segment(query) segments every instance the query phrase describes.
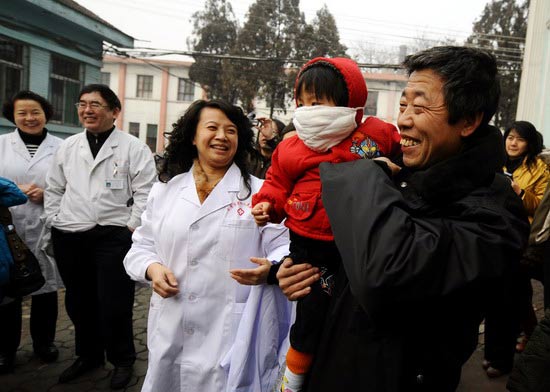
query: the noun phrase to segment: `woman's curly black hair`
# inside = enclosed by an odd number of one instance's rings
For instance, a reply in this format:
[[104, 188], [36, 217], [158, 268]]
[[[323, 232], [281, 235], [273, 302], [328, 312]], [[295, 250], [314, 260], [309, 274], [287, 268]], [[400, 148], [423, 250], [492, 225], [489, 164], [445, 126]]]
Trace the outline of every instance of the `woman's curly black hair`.
[[238, 129], [238, 146], [233, 160], [239, 168], [248, 192], [246, 199], [251, 193], [250, 177], [248, 166], [249, 156], [254, 150], [254, 136], [251, 124], [241, 108], [222, 100], [197, 100], [191, 104], [185, 113], [173, 126], [173, 131], [164, 133], [169, 143], [162, 157], [156, 156], [159, 181], [166, 183], [176, 175], [189, 171], [193, 164], [194, 159], [198, 157], [198, 152], [196, 147], [193, 143], [201, 111], [205, 108], [213, 108], [221, 110]]

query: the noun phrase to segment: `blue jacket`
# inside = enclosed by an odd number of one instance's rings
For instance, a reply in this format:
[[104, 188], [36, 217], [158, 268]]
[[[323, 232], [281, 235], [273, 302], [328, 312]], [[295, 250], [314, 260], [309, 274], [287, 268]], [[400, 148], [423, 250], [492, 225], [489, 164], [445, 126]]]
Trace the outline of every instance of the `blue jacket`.
[[[15, 205], [24, 204], [27, 200], [27, 198], [23, 192], [18, 188], [16, 184], [6, 178], [0, 177], [0, 207], [10, 207]], [[6, 237], [5, 228], [1, 225], [0, 234], [0, 302], [3, 297], [1, 287], [9, 280], [9, 269], [13, 261]]]

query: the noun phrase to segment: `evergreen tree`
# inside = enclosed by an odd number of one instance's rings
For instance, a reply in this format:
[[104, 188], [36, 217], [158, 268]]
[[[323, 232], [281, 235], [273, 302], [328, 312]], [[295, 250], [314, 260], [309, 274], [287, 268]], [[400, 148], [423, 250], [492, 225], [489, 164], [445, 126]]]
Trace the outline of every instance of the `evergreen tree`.
[[[231, 4], [224, 0], [206, 0], [204, 10], [193, 14], [193, 37], [187, 42], [193, 51], [218, 55], [225, 55], [231, 53], [236, 43], [238, 26], [232, 10]], [[203, 87], [209, 99], [219, 98], [234, 102], [237, 98], [237, 89], [231, 84], [232, 77], [230, 73], [230, 68], [227, 64], [229, 60], [206, 56], [194, 55], [195, 63], [190, 67], [189, 78]]]
[[315, 19], [311, 25], [306, 23], [304, 15], [299, 8], [299, 0], [258, 0], [250, 6], [245, 24], [239, 34], [237, 45], [237, 52], [264, 59], [265, 61], [239, 62], [238, 69], [244, 70], [245, 80], [240, 79], [239, 88], [243, 101], [250, 111], [253, 107], [253, 97], [258, 96], [265, 99], [271, 114], [277, 109], [285, 111], [288, 98], [293, 95], [294, 80], [300, 64], [288, 63], [287, 58], [302, 59], [306, 61], [314, 57], [323, 56], [335, 57], [345, 55], [346, 48], [339, 41], [339, 35], [335, 21], [326, 6], [319, 10]]
[[256, 61], [238, 61], [237, 66], [241, 73], [238, 83], [242, 102], [248, 110], [252, 110], [254, 106], [253, 101], [256, 95], [265, 99], [272, 115], [276, 108], [285, 109], [285, 98], [288, 92], [286, 84], [285, 71], [286, 61], [293, 51], [294, 31], [296, 27], [299, 13], [299, 0], [258, 0], [250, 6], [245, 24], [239, 34], [237, 45], [237, 53], [263, 59]]
[[288, 98], [292, 96], [295, 76], [300, 65], [287, 60], [292, 59], [301, 59], [305, 61], [318, 56], [344, 56], [346, 49], [339, 41], [339, 36], [335, 21], [326, 6], [319, 10], [315, 19], [311, 25], [306, 23], [304, 14], [299, 10], [299, 0], [256, 0], [249, 8], [246, 21], [242, 29], [238, 28], [229, 0], [207, 0], [203, 11], [193, 14], [193, 38], [187, 43], [193, 51], [218, 55], [233, 55], [232, 59], [223, 59], [201, 55], [195, 55], [195, 61], [190, 70], [190, 78], [204, 87], [209, 98], [221, 98], [242, 104], [246, 111], [254, 111], [254, 101], [257, 97], [265, 99], [271, 115], [277, 110], [285, 111]]
[[502, 128], [508, 127], [515, 120], [521, 75], [521, 70], [527, 26], [527, 16], [529, 5], [529, 0], [525, 0], [519, 4], [514, 0], [492, 0], [485, 8], [479, 20], [474, 23], [472, 35], [466, 40], [469, 44], [490, 50], [496, 57], [501, 79], [501, 99], [494, 120], [496, 126]]
[[313, 22], [313, 41], [311, 57], [345, 57], [347, 48], [340, 43], [340, 38], [335, 19], [325, 4], [321, 9], [317, 11], [316, 16]]

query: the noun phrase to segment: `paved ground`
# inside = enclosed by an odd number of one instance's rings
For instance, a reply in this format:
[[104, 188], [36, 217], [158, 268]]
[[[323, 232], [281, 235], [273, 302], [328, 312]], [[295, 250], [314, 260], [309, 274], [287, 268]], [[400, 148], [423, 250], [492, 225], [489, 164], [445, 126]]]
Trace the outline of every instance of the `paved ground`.
[[[56, 342], [60, 350], [60, 356], [57, 362], [50, 364], [43, 363], [33, 356], [29, 332], [29, 300], [24, 301], [24, 313], [22, 342], [17, 355], [16, 368], [14, 374], [0, 376], [0, 392], [65, 392], [110, 391], [109, 383], [112, 370], [112, 366], [108, 364], [103, 368], [94, 371], [68, 384], [57, 384], [57, 380], [60, 373], [73, 362], [74, 344], [73, 327], [64, 310], [63, 293], [60, 294], [60, 309]], [[138, 353], [134, 377], [125, 391], [132, 392], [140, 391], [146, 371], [147, 365], [146, 331], [148, 303], [150, 294], [149, 288], [141, 287], [136, 292], [136, 298], [134, 306], [134, 325], [136, 349]], [[464, 367], [462, 380], [457, 392], [505, 392], [506, 377], [491, 380], [487, 378], [481, 367], [481, 362], [483, 358], [483, 335], [481, 332], [478, 348]], [[534, 304], [540, 319], [543, 312], [542, 288], [540, 284], [534, 282], [535, 293]], [[428, 330], [426, 343], [429, 344], [429, 332]]]

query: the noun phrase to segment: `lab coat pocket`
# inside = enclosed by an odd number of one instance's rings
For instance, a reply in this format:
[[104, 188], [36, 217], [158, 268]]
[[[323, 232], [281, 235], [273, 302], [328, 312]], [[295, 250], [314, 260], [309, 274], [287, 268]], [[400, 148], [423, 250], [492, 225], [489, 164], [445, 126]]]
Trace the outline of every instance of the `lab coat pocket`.
[[117, 174], [126, 175], [128, 174], [129, 170], [129, 165], [128, 161], [124, 160], [115, 160], [114, 167], [115, 165], [115, 169], [117, 172]]
[[[237, 336], [238, 327], [241, 321], [242, 317], [246, 304], [247, 303], [239, 303], [237, 302], [233, 304], [233, 309], [231, 315], [231, 339], [234, 343]], [[233, 349], [233, 344], [230, 349], [222, 359], [220, 362], [220, 366], [227, 372], [229, 372], [229, 368], [230, 366]]]
[[249, 260], [249, 256], [257, 256], [253, 254], [254, 245], [257, 241], [256, 235], [258, 235], [258, 227], [252, 219], [232, 220], [227, 219], [222, 222], [220, 230], [220, 235], [216, 249], [218, 256], [225, 260], [230, 262], [230, 268], [248, 268], [253, 266]]
[[148, 346], [152, 346], [154, 343], [154, 337], [158, 335], [157, 332], [159, 322], [158, 322], [164, 306], [165, 300], [161, 296], [154, 292], [152, 292], [150, 303], [148, 320], [147, 325], [147, 341]]

